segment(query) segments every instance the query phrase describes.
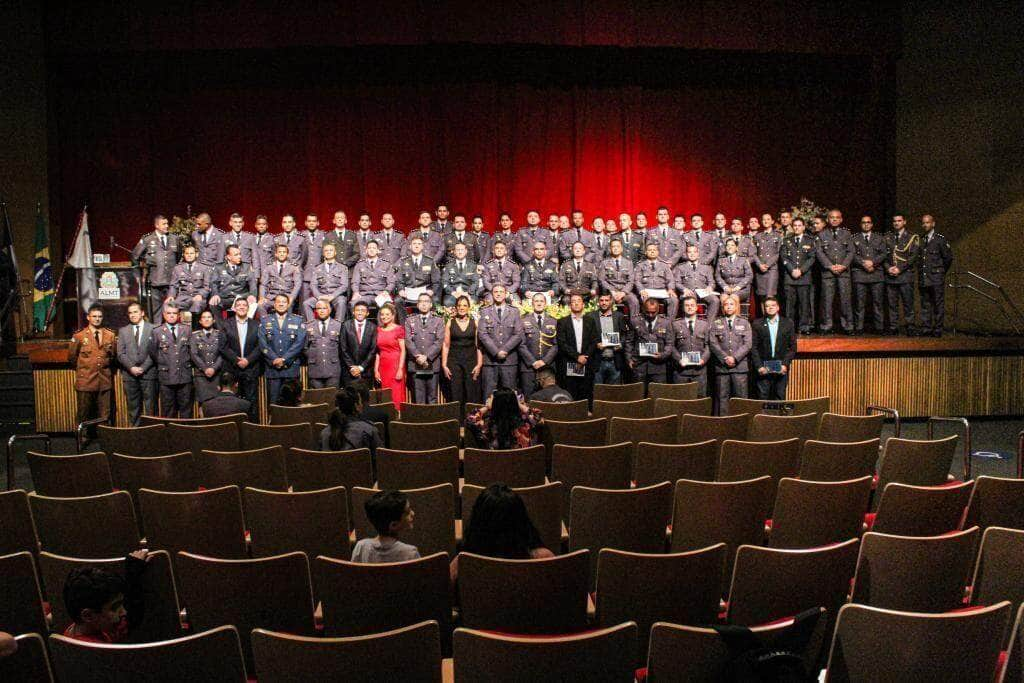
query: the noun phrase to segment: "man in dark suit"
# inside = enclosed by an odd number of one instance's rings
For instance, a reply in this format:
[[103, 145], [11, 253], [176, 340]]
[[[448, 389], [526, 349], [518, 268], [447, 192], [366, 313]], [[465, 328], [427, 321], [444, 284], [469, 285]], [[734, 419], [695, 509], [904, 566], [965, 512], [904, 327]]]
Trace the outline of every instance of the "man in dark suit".
[[239, 381], [237, 376], [230, 372], [223, 372], [219, 379], [219, 393], [202, 404], [201, 408], [204, 417], [218, 417], [240, 413], [244, 413], [251, 416], [254, 411], [254, 403], [238, 397]]
[[139, 426], [142, 414], [156, 415], [158, 386], [156, 368], [149, 354], [149, 346], [153, 325], [145, 320], [144, 313], [140, 303], [131, 303], [127, 310], [130, 323], [119, 330], [117, 337], [117, 358], [123, 370], [122, 381], [131, 425]]
[[374, 364], [377, 352], [377, 325], [367, 319], [369, 309], [366, 303], [359, 302], [354, 305], [352, 312], [353, 318], [344, 322], [341, 336], [342, 380], [343, 384], [348, 385], [361, 380], [368, 384], [372, 381]]
[[[627, 350], [629, 328], [624, 314], [616, 309], [611, 292], [604, 292], [598, 298], [598, 309], [587, 316], [593, 318], [597, 326], [599, 335], [597, 365], [595, 372], [595, 383], [622, 384], [622, 374], [627, 367], [628, 348]], [[604, 344], [605, 335], [611, 333], [618, 335], [618, 344]]]
[[559, 384], [571, 393], [575, 400], [591, 399], [598, 360], [597, 355], [597, 345], [600, 340], [600, 329], [594, 318], [583, 314], [584, 296], [582, 292], [573, 292], [569, 299], [570, 315], [558, 320], [556, 327], [556, 342], [558, 349], [557, 366], [556, 371], [561, 379]]
[[221, 354], [225, 360], [224, 368], [234, 375], [237, 381], [236, 393], [249, 404], [246, 412], [251, 422], [257, 422], [257, 394], [262, 362], [262, 358], [258, 338], [258, 324], [249, 318], [249, 302], [245, 297], [235, 298], [232, 307], [235, 315], [222, 324], [225, 337], [225, 342], [221, 349]]
[[[753, 324], [754, 337], [750, 355], [754, 369], [757, 374], [756, 381], [758, 397], [768, 400], [785, 400], [789, 371], [797, 349], [795, 328], [792, 320], [779, 316], [779, 304], [776, 298], [769, 296], [764, 299], [763, 304], [765, 316]], [[773, 369], [768, 366], [769, 362], [782, 364]]]

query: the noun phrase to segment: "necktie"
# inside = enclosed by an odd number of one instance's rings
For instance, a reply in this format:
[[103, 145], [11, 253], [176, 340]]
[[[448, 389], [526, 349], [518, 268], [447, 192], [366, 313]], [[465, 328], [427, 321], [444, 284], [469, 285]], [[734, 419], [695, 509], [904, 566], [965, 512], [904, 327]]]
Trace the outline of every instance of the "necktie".
[[464, 262], [460, 261], [458, 263], [458, 271], [460, 274], [464, 273]]
[[662, 240], [667, 240], [667, 229], [663, 227], [661, 232], [662, 234]]
[[205, 230], [202, 234], [202, 242], [203, 246], [205, 246], [207, 242], [207, 233]]
[[279, 262], [278, 265], [278, 274], [279, 276], [282, 275], [283, 271], [283, 262]]
[[166, 249], [167, 245], [167, 237], [165, 234], [161, 234], [161, 239], [162, 247]]
[[188, 263], [187, 266], [187, 270], [190, 274], [192, 270], [192, 263]]
[[575, 270], [578, 275], [580, 272], [580, 266], [579, 262], [575, 262]]
[[286, 233], [285, 234], [285, 238], [286, 244], [290, 244], [291, 234], [292, 233], [288, 232]]
[[421, 326], [425, 327], [427, 323], [427, 316], [425, 315], [421, 315]]
[[141, 347], [141, 341], [140, 326], [135, 324], [134, 329], [134, 334], [137, 347]]
[[616, 271], [619, 271], [620, 269], [620, 259], [616, 257], [615, 262]]
[[729, 329], [732, 330], [733, 330], [733, 319], [731, 318], [729, 318], [728, 323]]
[[867, 232], [865, 238], [867, 242], [870, 242], [871, 236], [871, 232]]
[[96, 330], [94, 334], [95, 336], [96, 342], [98, 346], [101, 345], [101, 334], [99, 330]]
[[357, 343], [360, 345], [363, 337], [363, 327], [364, 323], [360, 322], [357, 325]]
[[597, 239], [597, 243], [599, 248], [603, 249], [603, 236], [598, 235]]
[[543, 320], [543, 316], [539, 314], [536, 316], [538, 329], [542, 328]]
[[463, 243], [464, 239], [464, 233], [457, 233], [457, 239], [459, 243]]
[[696, 267], [697, 263], [695, 262], [691, 262], [692, 270], [694, 272], [696, 271]]
[[504, 307], [500, 306], [496, 308], [496, 313], [498, 321], [501, 322], [503, 313], [503, 308]]
[[414, 260], [414, 267], [417, 269], [419, 269], [420, 265], [420, 261], [418, 258]]
[[176, 325], [172, 325], [170, 329], [172, 337], [172, 340], [176, 342], [177, 340]]
[[205, 332], [205, 336], [208, 340], [209, 339], [211, 335], [211, 332], [208, 328]]
[[802, 240], [802, 236], [797, 235], [796, 244], [799, 247], [801, 244]]
[[371, 260], [369, 263], [371, 269], [374, 269], [376, 266], [376, 260]]
[[391, 235], [390, 231], [386, 233], [386, 245], [389, 246], [390, 246], [390, 241]]
[[330, 273], [330, 269], [331, 263], [329, 262], [325, 262], [325, 273], [329, 275]]
[[582, 241], [582, 237], [581, 230], [582, 229], [578, 228], [576, 230], [576, 241]]
[[326, 321], [321, 321], [320, 329], [321, 335], [322, 336], [326, 336]]
[[694, 333], [694, 322], [692, 319], [688, 321], [689, 331], [691, 337]]
[[648, 328], [651, 333], [653, 333], [654, 329], [655, 320], [653, 319], [652, 319], [648, 321]]

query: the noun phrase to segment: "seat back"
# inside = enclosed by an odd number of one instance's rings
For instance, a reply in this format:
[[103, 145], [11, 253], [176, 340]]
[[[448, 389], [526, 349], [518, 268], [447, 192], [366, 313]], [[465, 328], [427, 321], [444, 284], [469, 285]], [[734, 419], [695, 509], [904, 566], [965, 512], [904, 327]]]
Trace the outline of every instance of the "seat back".
[[107, 455], [111, 456], [115, 453], [143, 457], [166, 455], [176, 452], [176, 446], [168, 437], [166, 426], [161, 423], [138, 427], [119, 428], [101, 424], [97, 426], [97, 432], [102, 448]]
[[681, 416], [687, 414], [712, 417], [713, 407], [713, 400], [710, 396], [705, 398], [687, 399], [656, 398], [653, 416], [658, 417], [667, 415]]
[[546, 470], [546, 450], [542, 444], [527, 448], [510, 450], [493, 450], [466, 448], [463, 456], [464, 482], [486, 486], [493, 483], [504, 483], [511, 487], [525, 487], [545, 484]]
[[845, 481], [867, 475], [872, 476], [875, 472], [875, 467], [879, 457], [879, 438], [856, 442], [828, 442], [820, 440], [808, 440], [803, 442], [801, 454], [800, 478], [813, 481]]
[[231, 422], [241, 426], [247, 419], [246, 413], [235, 413], [231, 415], [196, 418], [176, 418], [147, 415], [141, 415], [141, 425], [145, 426], [150, 425], [170, 425], [170, 424], [198, 426], [227, 423]]
[[171, 640], [145, 644], [117, 645], [91, 643], [54, 634], [50, 636], [49, 643], [53, 666], [58, 680], [102, 683], [117, 680], [159, 681], [171, 678], [186, 681], [229, 681], [245, 683], [246, 676], [238, 632], [235, 627], [225, 625], [199, 633]]
[[920, 486], [936, 486], [946, 483], [958, 441], [958, 436], [954, 435], [940, 440], [911, 440], [892, 437], [886, 441], [879, 467], [877, 489], [883, 491], [889, 483], [895, 482]]
[[[428, 487], [402, 490], [408, 497], [411, 509], [415, 512], [415, 522], [413, 528], [403, 535], [402, 541], [416, 547], [422, 556], [440, 552], [448, 553], [450, 557], [454, 557], [456, 550], [456, 543], [454, 522], [455, 516], [454, 489], [450, 483]], [[377, 532], [367, 518], [365, 510], [365, 503], [377, 490], [357, 487], [352, 492], [354, 515], [353, 523], [357, 539], [375, 537]]]
[[396, 630], [349, 638], [313, 638], [259, 629], [253, 630], [252, 643], [258, 676], [260, 683], [286, 683], [321, 679], [327, 671], [332, 678], [355, 679], [371, 676], [377, 680], [399, 680], [420, 683], [435, 683], [441, 679], [441, 653], [438, 624], [434, 622], [422, 622], [417, 624]]
[[553, 455], [557, 445], [570, 446], [586, 446], [593, 447], [607, 445], [608, 418], [598, 418], [590, 420], [565, 422], [554, 420], [545, 419], [544, 426], [544, 437], [546, 446]]
[[1024, 681], [1024, 605], [1021, 605], [1016, 614], [1011, 633], [1006, 662], [1000, 683]]
[[124, 556], [140, 547], [140, 536], [133, 503], [130, 495], [125, 490], [95, 496], [72, 498], [55, 498], [29, 494], [28, 498], [42, 550], [58, 554], [75, 557], [99, 558]]
[[0, 659], [0, 680], [39, 683], [52, 683], [54, 679], [45, 643], [42, 636], [38, 633], [26, 633], [15, 637], [16, 651], [9, 655]]
[[606, 446], [576, 446], [556, 444], [553, 451], [551, 480], [563, 482], [564, 512], [569, 510], [569, 496], [573, 487], [580, 486], [603, 489], [628, 489], [630, 485], [632, 444], [627, 442]]
[[770, 545], [775, 548], [809, 548], [841, 542], [853, 538], [859, 538], [871, 491], [871, 476], [866, 476], [843, 482], [820, 482], [783, 478], [779, 483], [772, 518]]
[[728, 623], [750, 626], [792, 616], [808, 609], [823, 607], [833, 616], [845, 602], [851, 580], [856, 568], [859, 540], [851, 539], [845, 542], [813, 549], [787, 550], [742, 545], [737, 551], [729, 599]]
[[334, 557], [348, 557], [351, 551], [348, 532], [350, 528], [346, 491], [343, 487], [304, 492], [279, 492], [248, 487], [244, 489], [245, 519], [251, 537], [250, 552], [253, 557], [268, 557], [298, 551], [306, 553], [307, 557], [322, 555]]
[[717, 440], [720, 444], [726, 440], [741, 440], [746, 439], [748, 414], [725, 416], [709, 416], [689, 414], [684, 414], [680, 420], [679, 429], [678, 443], [698, 443], [713, 439]]
[[447, 403], [430, 404], [402, 403], [399, 409], [401, 421], [407, 423], [432, 423], [453, 420], [461, 422], [463, 418], [461, 404], [457, 401]]
[[818, 431], [818, 415], [813, 414], [787, 416], [779, 415], [756, 414], [752, 417], [748, 436], [748, 440], [756, 442], [772, 442], [797, 438], [801, 443], [809, 439], [816, 439]]
[[633, 445], [633, 456], [634, 463], [638, 443], [643, 442], [659, 444], [675, 444], [678, 428], [678, 418], [671, 416], [665, 416], [658, 418], [643, 418], [639, 419], [616, 417], [610, 418], [608, 443], [620, 443], [628, 441]]
[[142, 488], [163, 491], [194, 491], [199, 487], [191, 452], [182, 452], [177, 454], [149, 457], [129, 456], [117, 454], [111, 456], [109, 462], [114, 484], [118, 489], [128, 491], [137, 502], [136, 493]]
[[251, 646], [251, 633], [254, 628], [266, 628], [306, 636], [315, 635], [309, 566], [306, 556], [300, 552], [265, 558], [229, 560], [217, 559], [181, 552], [176, 558], [176, 571], [182, 601], [188, 610], [190, 625], [197, 630], [205, 630], [225, 624], [232, 624], [238, 629], [247, 671], [255, 677]]
[[458, 491], [459, 467], [459, 449], [455, 446], [427, 450], [402, 450], [387, 448], [379, 448], [377, 452], [377, 480], [381, 489], [409, 489], [422, 488], [447, 483], [452, 485], [454, 490]]
[[975, 481], [975, 485], [969, 501], [964, 523], [964, 527], [977, 526], [982, 529], [992, 526], [997, 526], [1015, 529], [1024, 529], [1024, 479], [1015, 479], [986, 476], [979, 476]]
[[647, 388], [647, 397], [657, 400], [660, 399], [683, 400], [696, 400], [699, 396], [699, 384], [696, 382], [686, 382], [675, 384], [661, 383], [651, 382]]
[[829, 681], [840, 683], [859, 681], [937, 680], [989, 682], [995, 679], [998, 668], [1002, 633], [1011, 616], [1010, 604], [1005, 602], [985, 608], [952, 614], [927, 614], [903, 612], [854, 604], [845, 605], [840, 611], [827, 667]]
[[[714, 683], [728, 679], [735, 657], [735, 652], [715, 629], [661, 622], [653, 625], [650, 634], [650, 644], [647, 665], [647, 680], [656, 683], [667, 681], [690, 681], [698, 683]], [[821, 659], [826, 645], [826, 625], [825, 610], [821, 608], [816, 625], [805, 648], [801, 652], [805, 663], [808, 680], [815, 678], [819, 672]], [[752, 634], [761, 646], [772, 649], [793, 647], [789, 641], [793, 620], [789, 619], [777, 623], [751, 627]]]
[[147, 532], [148, 548], [168, 550], [174, 560], [178, 552], [183, 550], [211, 557], [246, 558], [245, 531], [239, 489], [235, 486], [226, 486], [216, 489], [193, 492], [162, 492], [145, 489], [139, 490], [141, 513]]
[[42, 595], [33, 555], [27, 551], [0, 556], [0, 624], [3, 630], [12, 634], [31, 633], [47, 634], [48, 629], [43, 607]]
[[686, 479], [702, 481], [713, 481], [716, 475], [719, 453], [719, 445], [714, 439], [694, 444], [681, 444], [639, 443], [636, 450], [635, 469], [635, 480], [638, 487], [646, 486], [664, 481], [674, 482], [680, 479]]
[[460, 443], [460, 424], [458, 420], [453, 419], [438, 422], [416, 423], [397, 421], [392, 421], [389, 426], [390, 447], [396, 450], [413, 451], [427, 451], [447, 448], [458, 447]]
[[896, 483], [887, 484], [882, 494], [871, 530], [880, 533], [908, 536], [935, 536], [959, 529], [975, 482], [965, 482], [946, 486], [914, 486]]
[[35, 492], [41, 495], [55, 497], [79, 497], [97, 495], [111, 492], [113, 488], [106, 452], [98, 452], [75, 455], [51, 455], [28, 451], [26, 457], [29, 467]]
[[446, 641], [450, 640], [451, 615], [449, 557], [446, 553], [436, 553], [405, 562], [372, 564], [354, 563], [341, 558], [316, 557], [312, 563], [314, 587], [323, 608], [324, 635], [332, 637], [362, 636], [396, 629], [431, 620], [437, 622]]
[[311, 405], [325, 404], [330, 407], [334, 406], [336, 396], [338, 392], [338, 387], [326, 387], [320, 388], [306, 387], [302, 393], [302, 402]]
[[[531, 520], [536, 528], [544, 546], [556, 554], [560, 553], [562, 544], [563, 514], [563, 485], [558, 481], [536, 486], [512, 489], [522, 499]], [[463, 538], [466, 538], [471, 522], [473, 508], [478, 497], [486, 488], [466, 483], [462, 490], [462, 516]]]
[[1024, 530], [990, 527], [984, 531], [981, 546], [973, 576], [971, 595], [971, 605], [990, 605], [1003, 600], [1010, 601], [1015, 611], [1024, 601]]
[[587, 626], [587, 594], [589, 583], [590, 552], [583, 550], [551, 558], [519, 560], [510, 560], [486, 557], [465, 552], [459, 553], [458, 592], [463, 624], [469, 628], [528, 634], [563, 634], [584, 630]]
[[236, 451], [240, 448], [239, 425], [233, 421], [224, 423], [195, 425], [171, 423], [167, 424], [168, 436], [175, 443], [187, 445], [194, 456], [198, 456], [204, 450], [227, 451]]
[[454, 636], [454, 677], [461, 683], [515, 683], [531, 680], [564, 681], [586, 681], [596, 683], [609, 683], [632, 680], [634, 662], [631, 654], [636, 648], [637, 625], [631, 622], [580, 635], [545, 638], [528, 638], [484, 632], [467, 628], [456, 629]]
[[547, 420], [570, 421], [584, 421], [588, 419], [589, 415], [589, 410], [588, 401], [584, 400], [568, 402], [548, 402], [531, 400], [529, 403], [530, 407], [540, 410], [543, 417]]
[[317, 448], [319, 444], [314, 437], [313, 429], [310, 423], [285, 425], [263, 425], [245, 422], [242, 426], [240, 434], [240, 450], [257, 450], [279, 445], [286, 451], [292, 448], [304, 449]]
[[313, 491], [340, 486], [345, 487], [348, 516], [350, 526], [353, 518], [351, 491], [354, 487], [371, 488], [374, 483], [373, 466], [370, 451], [365, 449], [329, 452], [292, 448], [285, 455], [286, 475], [292, 491]]
[[873, 532], [864, 534], [855, 580], [852, 590], [851, 602], [888, 609], [918, 612], [944, 612], [963, 606], [964, 589], [973, 569], [980, 533], [976, 526], [964, 531], [941, 536], [919, 537], [898, 536]]
[[329, 413], [334, 405], [333, 396], [330, 402], [313, 403], [309, 405], [293, 406], [286, 406], [271, 404], [269, 413], [270, 425], [289, 425], [325, 422]]
[[28, 496], [24, 490], [16, 489], [8, 491], [0, 491], [0, 520], [4, 520], [0, 527], [0, 556], [25, 551], [36, 555], [39, 551], [39, 545], [34, 523], [30, 509]]
[[385, 403], [392, 403], [392, 390], [389, 388], [383, 388], [379, 389], [370, 389], [370, 403], [375, 405]]
[[826, 442], [858, 442], [881, 438], [885, 415], [880, 413], [872, 415], [845, 415], [827, 412], [821, 416], [817, 439]]
[[593, 395], [594, 401], [611, 402], [623, 402], [640, 400], [645, 398], [645, 388], [642, 382], [627, 384], [605, 384], [599, 383], [594, 385]]
[[[145, 607], [145, 616], [131, 632], [132, 642], [152, 642], [180, 637], [182, 633], [178, 599], [170, 557], [166, 551], [156, 550], [149, 552], [145, 571], [141, 573], [139, 580], [140, 597]], [[62, 634], [72, 621], [66, 609], [62, 593], [65, 581], [72, 569], [83, 567], [99, 567], [123, 577], [125, 569], [124, 557], [93, 559], [68, 557], [42, 552], [39, 557], [39, 563], [43, 587], [51, 608], [51, 631]]]
[[629, 621], [637, 622], [639, 636], [636, 660], [639, 667], [646, 657], [651, 626], [660, 620], [678, 624], [710, 624], [717, 620], [721, 595], [721, 578], [725, 560], [726, 544], [720, 543], [700, 550], [670, 554], [642, 554], [601, 548], [597, 569], [597, 593], [596, 614], [598, 626], [608, 627]]
[[774, 504], [776, 489], [780, 480], [785, 477], [797, 477], [800, 467], [800, 441], [797, 437], [781, 441], [763, 442], [727, 440], [722, 443], [717, 479], [724, 481], [743, 481], [766, 475], [772, 477], [773, 483], [766, 516]]
[[653, 399], [642, 399], [635, 400], [621, 401], [594, 400], [592, 410], [593, 418], [606, 418], [610, 420], [615, 417], [638, 419], [649, 418], [653, 409]]
[[270, 446], [265, 448], [240, 451], [224, 451], [204, 450], [194, 456], [198, 478], [201, 485], [210, 488], [233, 485], [241, 489], [249, 486], [268, 490], [285, 491], [288, 486], [284, 457], [284, 448], [280, 446]]

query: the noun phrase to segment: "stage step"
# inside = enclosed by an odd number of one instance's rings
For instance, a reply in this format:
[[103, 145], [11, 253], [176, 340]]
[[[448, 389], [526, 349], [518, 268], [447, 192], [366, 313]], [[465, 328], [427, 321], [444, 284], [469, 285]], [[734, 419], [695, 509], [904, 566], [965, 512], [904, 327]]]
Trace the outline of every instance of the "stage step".
[[26, 356], [13, 356], [7, 359], [6, 370], [0, 371], [0, 432], [11, 433], [30, 433], [34, 431], [35, 414], [33, 376]]
[[3, 364], [6, 371], [21, 372], [28, 372], [31, 376], [31, 365], [27, 355], [14, 355], [5, 359]]

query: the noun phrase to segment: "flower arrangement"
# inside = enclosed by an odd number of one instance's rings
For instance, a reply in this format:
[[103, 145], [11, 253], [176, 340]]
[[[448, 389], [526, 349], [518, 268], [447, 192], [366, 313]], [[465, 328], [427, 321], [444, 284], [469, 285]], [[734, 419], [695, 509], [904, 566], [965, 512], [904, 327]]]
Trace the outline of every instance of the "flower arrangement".
[[827, 214], [827, 209], [817, 205], [806, 197], [802, 197], [798, 205], [792, 206], [790, 210], [793, 218], [802, 218], [809, 231], [812, 219], [816, 216]]
[[[546, 307], [544, 312], [557, 320], [570, 315], [570, 308], [566, 305], [553, 302]], [[455, 315], [454, 307], [446, 307], [438, 303], [433, 311], [446, 322]], [[529, 301], [520, 301], [515, 307], [519, 310], [521, 315], [533, 313], [532, 306]], [[472, 304], [469, 315], [474, 319], [479, 319], [479, 312], [485, 305], [479, 301]], [[584, 314], [597, 310], [596, 301], [589, 301], [584, 308]]]
[[186, 217], [182, 217], [177, 215], [173, 215], [169, 227], [169, 234], [177, 235], [183, 247], [192, 243], [191, 235], [196, 228], [195, 216], [192, 211], [189, 205], [186, 210]]

